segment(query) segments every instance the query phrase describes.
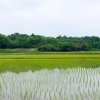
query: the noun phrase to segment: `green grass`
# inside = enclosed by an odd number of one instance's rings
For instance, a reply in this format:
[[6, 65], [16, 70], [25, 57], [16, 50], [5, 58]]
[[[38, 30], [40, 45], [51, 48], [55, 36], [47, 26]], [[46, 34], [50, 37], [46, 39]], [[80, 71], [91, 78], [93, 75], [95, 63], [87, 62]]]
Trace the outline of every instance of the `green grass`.
[[95, 54], [91, 53], [93, 54], [89, 54], [79, 53], [80, 54], [72, 53], [67, 53], [69, 54], [65, 53], [36, 53], [38, 54], [35, 53], [33, 54], [2, 54], [0, 55], [0, 59], [100, 59], [100, 54]]
[[8, 54], [1, 54], [0, 57], [0, 72], [11, 71], [15, 72], [19, 72], [31, 70], [32, 71], [44, 69], [44, 68], [49, 69], [59, 68], [63, 68], [67, 69], [65, 68], [81, 67], [89, 68], [91, 67], [93, 68], [100, 67], [100, 54], [86, 54], [82, 53], [82, 54], [80, 53], [76, 54], [71, 53], [65, 54], [67, 53], [39, 53], [35, 54], [35, 53], [33, 54], [10, 54], [12, 55]]

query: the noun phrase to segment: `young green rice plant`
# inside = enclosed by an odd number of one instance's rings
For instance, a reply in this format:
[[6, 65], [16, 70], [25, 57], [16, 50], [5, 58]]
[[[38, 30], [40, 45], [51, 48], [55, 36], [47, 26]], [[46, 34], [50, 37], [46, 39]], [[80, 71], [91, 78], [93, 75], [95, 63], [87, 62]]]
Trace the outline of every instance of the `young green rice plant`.
[[70, 68], [68, 69], [59, 69], [49, 70], [45, 69], [40, 71], [32, 72], [31, 71], [27, 72], [23, 72], [18, 74], [11, 72], [1, 73], [0, 76], [0, 100], [100, 100], [100, 68], [94, 68], [96, 69], [88, 68], [89, 69], [81, 68]]

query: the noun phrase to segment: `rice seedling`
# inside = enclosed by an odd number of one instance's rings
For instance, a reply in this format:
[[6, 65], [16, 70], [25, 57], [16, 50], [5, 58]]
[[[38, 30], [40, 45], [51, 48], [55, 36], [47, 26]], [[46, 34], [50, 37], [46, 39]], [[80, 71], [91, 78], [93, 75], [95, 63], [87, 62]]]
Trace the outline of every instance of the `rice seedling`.
[[50, 70], [44, 69], [39, 71], [31, 72], [32, 71], [26, 72], [22, 72], [18, 74], [17, 74], [13, 72], [9, 72], [1, 73], [0, 76], [0, 100], [100, 100], [100, 67], [98, 68], [93, 68], [95, 69], [89, 68], [77, 68], [59, 69]]

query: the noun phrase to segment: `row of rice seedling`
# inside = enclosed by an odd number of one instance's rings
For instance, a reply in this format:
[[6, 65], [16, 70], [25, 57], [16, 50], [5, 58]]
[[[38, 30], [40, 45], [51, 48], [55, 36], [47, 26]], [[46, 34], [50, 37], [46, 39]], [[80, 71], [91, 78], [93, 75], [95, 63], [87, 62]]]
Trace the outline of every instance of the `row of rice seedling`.
[[65, 70], [63, 69], [59, 69], [49, 70], [45, 69], [40, 71], [32, 72], [31, 71], [27, 72], [20, 73], [18, 74], [10, 72], [2, 73], [0, 75], [0, 100], [100, 100], [100, 68], [94, 68], [96, 69], [88, 68], [89, 69], [81, 68], [70, 68]]
[[36, 54], [0, 54], [0, 59], [100, 59], [100, 53], [96, 54], [92, 53], [91, 54], [87, 54], [83, 53], [84, 54], [81, 53], [77, 54], [79, 53], [72, 54], [74, 53], [57, 53], [59, 54], [53, 53], [41, 53], [43, 54], [38, 53]]

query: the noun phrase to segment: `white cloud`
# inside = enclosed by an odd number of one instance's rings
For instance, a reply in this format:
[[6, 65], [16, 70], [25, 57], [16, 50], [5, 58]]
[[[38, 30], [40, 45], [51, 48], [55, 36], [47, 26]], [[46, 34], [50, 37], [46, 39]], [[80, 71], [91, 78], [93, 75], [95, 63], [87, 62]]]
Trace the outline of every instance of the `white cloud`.
[[18, 31], [16, 32], [27, 33], [31, 33], [33, 32], [37, 34], [48, 35], [53, 35], [55, 36], [61, 34], [70, 36], [70, 35], [74, 36], [79, 35], [77, 36], [92, 35], [96, 35], [100, 36], [100, 1], [98, 0], [2, 0], [0, 3], [0, 32], [3, 33], [12, 33]]

